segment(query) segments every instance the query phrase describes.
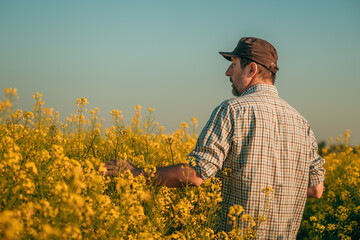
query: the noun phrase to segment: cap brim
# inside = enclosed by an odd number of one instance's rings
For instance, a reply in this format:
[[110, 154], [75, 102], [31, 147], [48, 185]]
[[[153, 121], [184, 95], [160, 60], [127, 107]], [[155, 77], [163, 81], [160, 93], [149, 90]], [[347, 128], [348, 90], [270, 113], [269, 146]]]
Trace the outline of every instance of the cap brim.
[[229, 61], [231, 61], [231, 57], [237, 57], [231, 52], [219, 52], [219, 54], [220, 54], [226, 59]]

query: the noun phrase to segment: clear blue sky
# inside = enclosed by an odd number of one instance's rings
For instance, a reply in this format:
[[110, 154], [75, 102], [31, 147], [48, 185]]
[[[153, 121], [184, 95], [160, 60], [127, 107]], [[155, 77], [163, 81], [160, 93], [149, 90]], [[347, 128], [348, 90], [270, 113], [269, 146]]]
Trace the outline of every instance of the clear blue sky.
[[123, 110], [127, 122], [131, 119], [135, 105], [155, 108], [155, 119], [170, 132], [178, 128], [181, 121], [189, 122], [191, 117], [199, 118], [199, 132], [208, 119], [213, 109], [223, 101], [232, 97], [229, 79], [224, 74], [229, 63], [219, 55], [217, 51], [232, 51], [239, 39], [244, 36], [260, 37], [272, 43], [278, 49], [280, 70], [276, 82], [280, 95], [308, 119], [319, 141], [342, 134], [345, 129], [351, 129], [352, 144], [360, 144], [360, 0], [326, 1], [267, 1], [225, 1], [202, 0], [182, 1], [159, 0], [145, 1], [77, 1], [1, 0], [0, 8], [0, 90], [10, 87], [18, 88], [20, 96], [18, 107], [24, 110], [30, 110], [33, 102], [31, 95], [37, 92], [43, 93], [46, 106], [58, 111], [63, 119], [76, 111], [76, 98], [85, 97], [89, 102], [89, 109], [99, 107], [103, 118], [109, 123], [111, 118], [109, 112], [113, 109]]

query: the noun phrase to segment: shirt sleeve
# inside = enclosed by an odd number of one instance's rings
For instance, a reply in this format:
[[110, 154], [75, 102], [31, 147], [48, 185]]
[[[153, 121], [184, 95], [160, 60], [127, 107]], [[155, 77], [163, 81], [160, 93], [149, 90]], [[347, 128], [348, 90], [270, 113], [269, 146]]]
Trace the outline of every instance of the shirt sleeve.
[[308, 187], [311, 187], [316, 185], [319, 184], [324, 181], [325, 177], [325, 167], [324, 169], [323, 165], [325, 162], [324, 158], [320, 156], [317, 152], [318, 152], [318, 148], [316, 140], [313, 132], [309, 127], [309, 135], [310, 155], [310, 159], [309, 178], [309, 182]]
[[217, 172], [221, 168], [230, 148], [232, 138], [234, 134], [234, 115], [232, 110], [226, 100], [214, 110], [210, 118], [201, 133], [199, 137], [195, 148], [188, 156], [190, 166], [194, 167], [197, 173], [205, 180], [214, 176]]

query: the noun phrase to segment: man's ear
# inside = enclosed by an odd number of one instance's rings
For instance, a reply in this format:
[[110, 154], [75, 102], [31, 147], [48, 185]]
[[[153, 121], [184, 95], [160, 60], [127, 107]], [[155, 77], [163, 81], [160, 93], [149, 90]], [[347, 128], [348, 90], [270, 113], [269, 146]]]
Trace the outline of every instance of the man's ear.
[[254, 77], [258, 72], [258, 66], [255, 62], [251, 62], [249, 65], [249, 73], [248, 71], [249, 77]]

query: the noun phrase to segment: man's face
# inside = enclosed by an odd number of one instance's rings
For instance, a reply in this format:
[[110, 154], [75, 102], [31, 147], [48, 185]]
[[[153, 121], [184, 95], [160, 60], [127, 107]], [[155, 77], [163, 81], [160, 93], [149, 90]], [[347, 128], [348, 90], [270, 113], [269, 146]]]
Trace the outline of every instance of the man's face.
[[232, 92], [234, 96], [239, 96], [246, 90], [247, 84], [246, 82], [245, 84], [245, 69], [242, 69], [240, 63], [240, 58], [235, 57], [231, 57], [231, 61], [232, 61], [231, 65], [229, 67], [226, 72], [226, 76], [229, 76], [232, 83]]

